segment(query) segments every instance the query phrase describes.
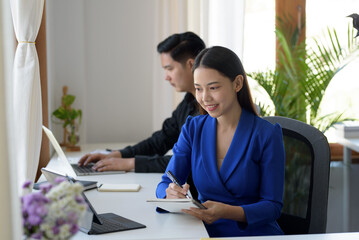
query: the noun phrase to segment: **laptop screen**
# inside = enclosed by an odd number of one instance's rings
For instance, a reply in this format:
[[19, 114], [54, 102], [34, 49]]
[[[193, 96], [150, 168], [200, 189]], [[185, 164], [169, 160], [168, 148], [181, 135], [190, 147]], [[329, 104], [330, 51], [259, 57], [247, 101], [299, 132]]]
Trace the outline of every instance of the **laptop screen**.
[[53, 134], [49, 129], [44, 126], [42, 126], [43, 129], [45, 133], [48, 137], [56, 152], [60, 161], [64, 164], [65, 171], [67, 171], [62, 175], [66, 175], [66, 174], [74, 178], [76, 178], [76, 175], [73, 169], [67, 159], [61, 147], [57, 141]]

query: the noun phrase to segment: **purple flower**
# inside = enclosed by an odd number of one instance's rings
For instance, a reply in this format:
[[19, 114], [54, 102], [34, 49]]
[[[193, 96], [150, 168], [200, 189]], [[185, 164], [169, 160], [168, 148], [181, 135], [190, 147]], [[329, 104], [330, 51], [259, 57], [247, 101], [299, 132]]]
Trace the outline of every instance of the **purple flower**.
[[26, 212], [30, 214], [39, 214], [43, 216], [44, 215], [47, 213], [45, 206], [49, 201], [46, 197], [40, 194], [40, 195], [37, 193], [33, 194], [32, 194], [24, 196], [23, 200], [22, 211], [24, 213]]
[[[48, 234], [59, 235], [62, 230], [62, 226], [66, 225], [69, 229], [67, 234], [75, 234], [79, 229], [77, 223], [79, 219], [78, 213], [73, 209], [67, 208], [52, 204], [64, 197], [73, 196], [65, 194], [56, 198], [58, 200], [51, 200], [45, 196], [54, 187], [55, 187], [65, 180], [65, 178], [56, 178], [53, 185], [48, 183], [40, 186], [40, 191], [27, 194], [21, 197], [21, 206], [23, 225], [24, 232], [26, 236], [36, 239], [41, 239]], [[55, 216], [55, 219], [51, 218], [47, 218], [48, 212], [55, 207], [56, 207], [55, 211], [64, 211], [66, 217]], [[75, 204], [79, 205], [86, 204], [84, 200], [81, 196], [74, 196], [71, 204]], [[31, 186], [31, 182], [29, 181], [24, 184], [24, 188], [28, 188]], [[46, 222], [46, 227], [42, 230], [41, 226]]]
[[81, 204], [85, 202], [82, 196], [76, 196], [75, 198], [76, 202]]
[[73, 222], [72, 223], [76, 221], [78, 218], [77, 214], [76, 213], [76, 212], [71, 211], [70, 213], [69, 211], [67, 218], [69, 221], [69, 222]]
[[22, 197], [22, 208], [23, 222], [23, 226], [29, 229], [30, 232], [33, 232], [31, 228], [36, 227], [41, 224], [48, 211], [47, 208], [47, 204], [49, 201], [46, 197], [41, 194], [41, 192], [38, 192], [34, 193], [28, 194]]
[[66, 178], [62, 177], [56, 177], [55, 181], [56, 185], [57, 185], [66, 180]]
[[42, 237], [42, 232], [38, 232], [33, 234], [32, 233], [31, 238], [36, 239], [41, 239]]
[[42, 224], [42, 218], [40, 216], [34, 215], [29, 215], [27, 219], [29, 224], [32, 226], [35, 226], [40, 224], [41, 222]]
[[39, 215], [40, 216], [46, 216], [46, 215], [48, 211], [46, 207], [46, 205], [40, 205], [42, 206], [37, 206], [39, 207], [35, 209], [35, 213]]
[[47, 203], [50, 201], [40, 192], [35, 192], [37, 193], [33, 193], [25, 195], [22, 197], [23, 209], [28, 209], [29, 207], [30, 206], [35, 203]]
[[66, 223], [66, 221], [64, 219], [60, 218], [56, 220], [56, 225], [59, 226], [60, 226]]
[[49, 192], [53, 186], [51, 183], [45, 183], [40, 185], [40, 189], [43, 194], [45, 194]]
[[22, 187], [24, 189], [29, 188], [32, 183], [32, 181], [28, 180], [27, 182], [26, 180]]
[[55, 225], [52, 229], [53, 234], [55, 235], [59, 234], [60, 230], [59, 226]]
[[78, 232], [79, 229], [77, 224], [72, 224], [71, 228], [70, 229], [71, 234], [73, 235]]

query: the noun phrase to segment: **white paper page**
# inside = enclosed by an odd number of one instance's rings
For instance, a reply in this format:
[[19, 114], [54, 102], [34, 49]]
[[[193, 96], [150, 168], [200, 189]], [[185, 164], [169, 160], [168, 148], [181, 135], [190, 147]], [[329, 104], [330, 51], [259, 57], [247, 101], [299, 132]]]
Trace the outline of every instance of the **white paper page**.
[[184, 198], [186, 199], [151, 199], [147, 200], [147, 202], [157, 207], [159, 207], [170, 212], [175, 213], [180, 213], [182, 209], [188, 209], [191, 207], [199, 208], [198, 207], [198, 206], [194, 204], [194, 202], [190, 199]]

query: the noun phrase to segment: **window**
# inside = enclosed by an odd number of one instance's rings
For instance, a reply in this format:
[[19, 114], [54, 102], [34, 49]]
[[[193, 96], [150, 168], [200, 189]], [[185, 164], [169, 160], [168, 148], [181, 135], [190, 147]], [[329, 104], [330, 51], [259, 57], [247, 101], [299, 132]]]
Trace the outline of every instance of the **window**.
[[[264, 71], [268, 69], [274, 69], [275, 65], [275, 1], [257, 0], [246, 0], [244, 38], [243, 64], [247, 72], [260, 71]], [[314, 37], [322, 39], [326, 35], [327, 28], [336, 30], [340, 41], [345, 45], [347, 41], [347, 35], [348, 25], [352, 23], [352, 19], [347, 16], [353, 13], [359, 13], [359, 1], [355, 0], [344, 0], [340, 1], [334, 0], [318, 0], [314, 1], [306, 1], [306, 37], [309, 39]], [[356, 69], [359, 69], [359, 56], [357, 60], [353, 61], [339, 72], [333, 79], [328, 87], [321, 106], [321, 115], [330, 113], [334, 111], [343, 112], [344, 110], [346, 116], [359, 119], [359, 83]], [[264, 91], [258, 86], [254, 80], [249, 79], [249, 83], [251, 87], [253, 96], [258, 101], [270, 102]], [[327, 136], [330, 141], [331, 135], [329, 130]]]

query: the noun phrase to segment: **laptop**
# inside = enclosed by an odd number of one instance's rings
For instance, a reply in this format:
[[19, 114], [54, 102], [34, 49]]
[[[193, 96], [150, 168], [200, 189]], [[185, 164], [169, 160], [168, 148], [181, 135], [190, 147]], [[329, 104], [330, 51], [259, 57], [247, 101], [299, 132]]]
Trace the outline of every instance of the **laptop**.
[[[66, 177], [66, 176], [55, 172], [46, 168], [41, 168], [41, 171], [42, 173], [45, 177], [47, 181], [43, 182], [35, 183], [34, 185], [34, 189], [39, 190], [41, 185], [46, 183], [49, 182], [53, 184], [54, 182], [55, 184], [55, 179], [58, 177]], [[93, 181], [77, 180], [69, 176], [68, 177], [74, 182], [78, 182], [83, 186], [84, 190], [85, 191], [97, 188], [97, 181]]]
[[[108, 213], [98, 214], [97, 213], [92, 205], [84, 193], [82, 191], [82, 196], [88, 206], [86, 213], [82, 220], [79, 224], [79, 229], [83, 232], [92, 235], [108, 233], [115, 232], [145, 228], [147, 227], [140, 223], [134, 221], [112, 213]], [[64, 176], [70, 183], [74, 183], [73, 179], [68, 176]], [[55, 177], [50, 175], [49, 178]], [[51, 179], [46, 179], [49, 180]]]
[[122, 174], [126, 172], [124, 171], [108, 171], [100, 172], [93, 169], [92, 168], [93, 164], [90, 164], [86, 166], [81, 166], [81, 167], [76, 163], [70, 163], [66, 157], [62, 149], [53, 134], [49, 129], [44, 126], [42, 126], [43, 129], [45, 133], [49, 139], [55, 150], [57, 154], [59, 159], [63, 164], [66, 171], [66, 173], [61, 175], [68, 175], [74, 178], [76, 178], [76, 176], [97, 175], [118, 174]]

